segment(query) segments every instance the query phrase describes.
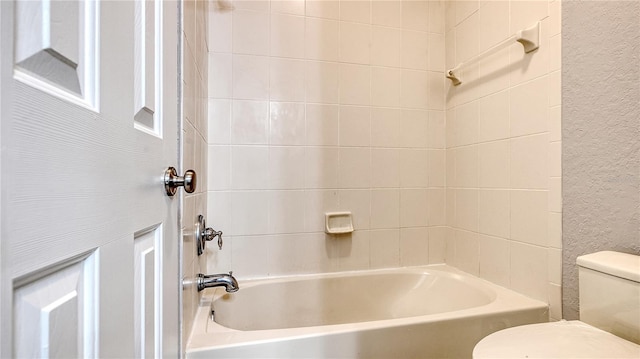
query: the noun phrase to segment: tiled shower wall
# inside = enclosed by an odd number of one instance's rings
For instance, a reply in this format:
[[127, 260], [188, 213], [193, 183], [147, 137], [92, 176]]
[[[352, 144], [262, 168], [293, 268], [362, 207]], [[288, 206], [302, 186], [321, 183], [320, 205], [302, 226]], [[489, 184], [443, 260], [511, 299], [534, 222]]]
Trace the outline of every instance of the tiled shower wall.
[[[463, 69], [461, 85], [454, 87], [448, 81], [446, 86], [447, 152], [447, 262], [461, 269], [534, 298], [549, 302], [551, 306], [550, 318], [561, 319], [561, 149], [560, 16], [560, 1], [448, 1], [446, 9], [446, 67], [451, 68], [462, 61], [470, 64]], [[500, 44], [517, 31], [541, 21], [540, 49], [525, 55], [521, 44], [511, 41], [505, 46]], [[474, 56], [487, 51], [474, 60]]]
[[[183, 257], [182, 263], [183, 283], [192, 283], [196, 273], [206, 272], [206, 256], [197, 257], [194, 239], [194, 227], [198, 214], [206, 215], [207, 177], [207, 130], [208, 126], [207, 115], [207, 78], [208, 55], [206, 35], [207, 31], [207, 18], [208, 5], [207, 1], [183, 1], [183, 18], [182, 57], [183, 103], [182, 164], [183, 170], [192, 169], [196, 171], [198, 180], [195, 192], [191, 194], [184, 193], [182, 225], [183, 239], [182, 253]], [[183, 293], [182, 338], [183, 351], [188, 339], [199, 300], [198, 293], [193, 285], [185, 285]]]
[[[445, 254], [445, 158], [444, 3], [439, 1], [230, 1], [220, 0], [209, 3], [209, 135], [208, 224], [224, 233], [224, 247], [220, 252], [215, 245], [208, 245], [208, 266], [211, 273], [233, 270], [239, 278], [286, 274], [404, 266], [443, 262]], [[352, 235], [330, 236], [324, 234], [324, 212], [341, 210], [352, 211], [355, 231]]]

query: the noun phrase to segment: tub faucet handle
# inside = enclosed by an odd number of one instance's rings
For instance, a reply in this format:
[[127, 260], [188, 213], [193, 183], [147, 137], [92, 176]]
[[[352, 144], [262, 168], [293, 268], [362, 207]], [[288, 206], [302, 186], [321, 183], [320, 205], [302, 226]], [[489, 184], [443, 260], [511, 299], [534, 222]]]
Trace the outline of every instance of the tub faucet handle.
[[217, 231], [209, 227], [207, 227], [204, 231], [204, 237], [206, 241], [211, 241], [216, 237], [218, 237], [217, 243], [220, 251], [222, 249], [223, 243], [222, 234], [224, 233], [221, 231]]
[[195, 234], [197, 246], [197, 254], [200, 255], [204, 253], [205, 247], [207, 241], [211, 241], [217, 237], [218, 237], [217, 245], [221, 251], [223, 244], [222, 234], [224, 233], [221, 231], [217, 231], [212, 228], [206, 226], [206, 222], [203, 215], [199, 215], [196, 224]]

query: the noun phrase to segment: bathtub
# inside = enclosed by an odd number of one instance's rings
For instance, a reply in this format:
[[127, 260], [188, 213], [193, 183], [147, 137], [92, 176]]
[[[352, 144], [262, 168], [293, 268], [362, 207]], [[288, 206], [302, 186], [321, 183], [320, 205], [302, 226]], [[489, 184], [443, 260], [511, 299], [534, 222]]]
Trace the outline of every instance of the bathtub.
[[548, 321], [548, 305], [477, 278], [445, 265], [432, 265], [421, 267], [288, 277], [248, 281], [240, 281], [240, 291], [231, 295], [218, 288], [206, 290], [198, 310], [187, 349], [186, 358], [470, 358], [474, 345], [485, 336], [499, 330], [518, 325]]

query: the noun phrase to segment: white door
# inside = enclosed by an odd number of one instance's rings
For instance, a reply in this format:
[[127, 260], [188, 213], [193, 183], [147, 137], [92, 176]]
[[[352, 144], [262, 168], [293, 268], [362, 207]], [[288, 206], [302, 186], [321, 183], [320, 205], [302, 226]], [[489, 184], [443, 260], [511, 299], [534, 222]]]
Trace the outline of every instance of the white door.
[[178, 1], [21, 0], [0, 2], [0, 97], [1, 131], [1, 246], [0, 357], [62, 358], [81, 357], [179, 357], [179, 242], [178, 211], [181, 192], [173, 198], [165, 194], [162, 177], [167, 166], [178, 167]]

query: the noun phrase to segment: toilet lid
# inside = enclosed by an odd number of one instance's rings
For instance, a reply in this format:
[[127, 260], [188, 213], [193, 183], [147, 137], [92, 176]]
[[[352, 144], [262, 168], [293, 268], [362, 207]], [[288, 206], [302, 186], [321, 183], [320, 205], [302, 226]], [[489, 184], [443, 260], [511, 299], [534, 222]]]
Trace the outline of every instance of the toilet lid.
[[475, 347], [473, 353], [473, 359], [505, 358], [640, 358], [640, 345], [628, 341], [579, 321], [561, 321], [559, 322], [526, 325], [510, 328], [496, 332], [482, 339]]

